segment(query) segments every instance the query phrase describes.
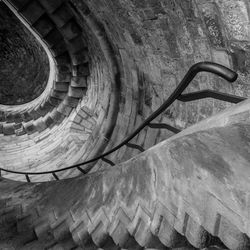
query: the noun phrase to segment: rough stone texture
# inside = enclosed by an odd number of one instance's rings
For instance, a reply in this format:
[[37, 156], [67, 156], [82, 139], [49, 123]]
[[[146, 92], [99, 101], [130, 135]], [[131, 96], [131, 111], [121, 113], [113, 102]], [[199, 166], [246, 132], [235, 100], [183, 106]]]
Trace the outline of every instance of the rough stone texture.
[[0, 104], [13, 105], [26, 103], [38, 97], [44, 90], [47, 84], [48, 78], [49, 67], [47, 55], [42, 47], [29, 31], [25, 28], [10, 10], [1, 1], [0, 6], [0, 84]]
[[[87, 5], [103, 25], [115, 49], [116, 53], [120, 58], [125, 81], [123, 86], [120, 113], [113, 139], [109, 147], [110, 148], [122, 140], [121, 129], [130, 132], [162, 103], [172, 92], [192, 64], [205, 60], [220, 63], [235, 70], [239, 75], [237, 82], [230, 84], [215, 76], [204, 73], [199, 74], [185, 92], [199, 91], [205, 89], [212, 89], [223, 92], [247, 97], [249, 93], [249, 75], [248, 71], [249, 41], [247, 37], [249, 30], [249, 3], [245, 1], [237, 1], [233, 7], [234, 2], [220, 1], [134, 1], [107, 1], [102, 1], [86, 1]], [[175, 102], [164, 114], [159, 120], [181, 129], [185, 128], [232, 105], [218, 100], [207, 99], [190, 103]], [[148, 129], [132, 141], [148, 149], [156, 142], [162, 141], [173, 134], [168, 131], [155, 131]], [[110, 156], [113, 161], [129, 159], [133, 155], [138, 153], [134, 150], [128, 149], [121, 149], [122, 152]], [[85, 14], [86, 6], [79, 0], [72, 1], [80, 13]], [[238, 36], [232, 35], [238, 32]]]
[[[40, 33], [55, 59], [54, 85], [44, 95], [40, 102], [33, 102], [31, 107], [25, 106], [10, 110], [8, 106], [1, 110], [0, 143], [1, 167], [12, 169], [40, 171], [62, 168], [97, 155], [113, 147], [137, 127], [170, 95], [191, 65], [201, 60], [210, 60], [234, 69], [239, 73], [238, 82], [231, 84], [210, 74], [200, 74], [186, 91], [191, 92], [208, 88], [241, 96], [249, 96], [249, 2], [241, 0], [185, 0], [140, 0], [71, 0], [64, 4], [60, 1], [38, 0], [30, 1], [10, 0], [20, 12]], [[195, 249], [212, 250], [217, 249], [250, 250], [249, 213], [249, 144], [249, 100], [208, 119], [204, 119], [231, 105], [209, 99], [186, 104], [177, 102], [154, 121], [166, 123], [185, 130], [174, 136], [172, 132], [147, 128], [134, 138], [131, 142], [149, 150], [131, 159], [140, 151], [130, 146], [121, 148], [103, 161], [99, 161], [87, 176], [52, 182], [27, 184], [2, 178], [0, 182], [0, 249], [7, 249], [109, 249], [174, 249], [191, 250]], [[30, 176], [1, 173], [3, 177], [24, 181], [35, 181], [59, 179], [77, 176], [93, 167], [89, 165], [53, 174]], [[111, 169], [108, 165], [109, 159], [115, 163], [122, 162]], [[44, 17], [49, 25], [49, 30], [43, 28]]]
[[[65, 41], [69, 38], [64, 36], [65, 42], [64, 46], [69, 45], [69, 54], [63, 51], [58, 54], [56, 58], [56, 74], [52, 87], [52, 91], [46, 93], [46, 95], [51, 94], [47, 99], [34, 102], [29, 106], [18, 106], [12, 109], [8, 107], [2, 111], [3, 127], [1, 131], [4, 136], [1, 144], [3, 147], [1, 151], [1, 167], [28, 170], [40, 170], [62, 168], [73, 164], [82, 159], [86, 159], [90, 153], [95, 156], [95, 151], [99, 152], [100, 148], [104, 149], [102, 141], [106, 141], [105, 131], [109, 129], [111, 120], [115, 120], [115, 116], [109, 117], [113, 112], [113, 108], [107, 108], [112, 105], [112, 101], [118, 93], [110, 93], [113, 84], [113, 69], [105, 63], [109, 58], [101, 52], [100, 45], [97, 39], [91, 30], [88, 35], [91, 42], [89, 48], [92, 57], [90, 62], [86, 62], [86, 58], [82, 61], [78, 62], [74, 61], [74, 73], [71, 69], [71, 53], [77, 53], [82, 50], [86, 51], [86, 37], [82, 34], [70, 41]], [[74, 118], [81, 109], [85, 110], [86, 116], [80, 120]], [[61, 177], [74, 176], [80, 172], [71, 171], [63, 173]], [[56, 18], [56, 13], [54, 13], [50, 20], [50, 25]], [[51, 176], [44, 176], [43, 180], [51, 179]], [[18, 137], [13, 136], [8, 139], [8, 134], [17, 135]], [[98, 57], [98, 65], [93, 64]], [[20, 110], [25, 112], [18, 117]], [[36, 5], [27, 6], [27, 9], [32, 8]], [[88, 63], [92, 67], [90, 76], [90, 72]], [[19, 124], [20, 125], [16, 126], [16, 116]], [[102, 95], [105, 88], [106, 97]], [[103, 129], [99, 129], [101, 125], [104, 125]], [[85, 97], [86, 86], [88, 90]], [[41, 37], [46, 43], [46, 38]], [[47, 17], [43, 15], [42, 20]], [[79, 33], [79, 26], [76, 27]], [[56, 43], [52, 38], [51, 42]], [[106, 72], [103, 75], [99, 72]], [[8, 122], [8, 127], [4, 124]], [[38, 176], [37, 180], [42, 179]], [[96, 142], [98, 140], [99, 147]], [[17, 162], [13, 164], [10, 162]]]
[[12, 245], [13, 249], [30, 249], [31, 244], [47, 244], [47, 248], [52, 245], [58, 244], [64, 246], [79, 247], [83, 249], [87, 247], [109, 249], [137, 249], [142, 247], [146, 249], [195, 249], [212, 250], [217, 249], [248, 250], [250, 246], [249, 215], [249, 147], [249, 112], [250, 101], [248, 100], [222, 113], [199, 123], [148, 150], [136, 157], [113, 168], [107, 168], [82, 177], [59, 181], [31, 184], [2, 179], [0, 183], [0, 201], [3, 208], [0, 221], [10, 221], [2, 226], [6, 234], [2, 236], [2, 244]]
[[[142, 82], [144, 91], [151, 93], [153, 89], [157, 94], [152, 97], [152, 103], [148, 102], [149, 108], [155, 109], [158, 103], [155, 103], [158, 97], [161, 101], [167, 97], [176, 83], [172, 86], [172, 80], [173, 76], [177, 79], [177, 84], [185, 72], [192, 63], [202, 60], [212, 60], [223, 64], [232, 67], [231, 60], [231, 42], [230, 37], [226, 34], [224, 15], [228, 18], [232, 14], [226, 12], [226, 7], [213, 1], [184, 1], [169, 1], [171, 2], [159, 1], [143, 2], [139, 4], [135, 1], [119, 1], [102, 1], [102, 3], [90, 1], [89, 4], [93, 12], [100, 9], [102, 10], [98, 16], [102, 22], [108, 24], [105, 27], [109, 33], [110, 39], [120, 48], [125, 49], [129, 57], [133, 57], [144, 78], [150, 83], [148, 88], [146, 83]], [[191, 86], [192, 90], [196, 90], [211, 87], [218, 81], [209, 77], [207, 80], [200, 79], [198, 86]], [[242, 1], [238, 10], [234, 12], [235, 19], [242, 18], [242, 12], [247, 13], [247, 5]], [[249, 21], [246, 16], [244, 23], [245, 33], [249, 32]], [[164, 93], [161, 91], [164, 82], [167, 86], [168, 92]], [[241, 40], [237, 47], [248, 42], [247, 38]], [[181, 119], [182, 112], [178, 112], [180, 116], [177, 120]], [[212, 110], [218, 111], [213, 105]], [[224, 11], [223, 17], [220, 11]], [[119, 17], [114, 13], [120, 13]], [[142, 105], [145, 109], [147, 105]]]

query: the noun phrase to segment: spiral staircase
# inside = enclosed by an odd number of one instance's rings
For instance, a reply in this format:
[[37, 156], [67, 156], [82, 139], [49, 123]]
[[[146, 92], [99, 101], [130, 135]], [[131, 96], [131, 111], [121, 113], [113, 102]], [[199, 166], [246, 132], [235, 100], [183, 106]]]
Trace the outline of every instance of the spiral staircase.
[[[41, 84], [38, 79], [47, 79], [47, 86], [38, 89], [39, 95], [26, 96], [23, 103], [0, 103], [0, 249], [104, 249], [111, 250], [120, 249], [227, 250], [250, 250], [249, 172], [249, 119], [250, 115], [247, 79], [247, 59], [242, 63], [248, 43], [247, 38], [233, 37], [232, 62], [228, 60], [220, 46], [227, 43], [220, 42], [214, 27], [214, 37], [208, 39], [216, 59], [195, 55], [195, 60], [190, 59], [189, 46], [186, 42], [182, 51], [184, 60], [179, 58], [176, 48], [181, 48], [183, 41], [177, 40], [173, 48], [174, 34], [166, 20], [168, 53], [159, 53], [157, 49], [151, 56], [150, 35], [140, 36], [132, 28], [142, 16], [144, 28], [150, 33], [150, 22], [162, 20], [165, 14], [172, 15], [184, 15], [190, 27], [198, 21], [198, 6], [204, 15], [204, 28], [214, 22], [213, 14], [207, 6], [225, 6], [227, 0], [203, 2], [185, 1], [191, 5], [183, 7], [183, 2], [175, 1], [132, 1], [32, 0], [4, 0], [0, 2], [1, 9], [0, 14], [5, 12], [26, 29], [24, 39], [31, 39], [35, 48], [40, 48], [34, 63], [46, 63], [39, 68], [27, 63], [26, 67], [37, 73], [35, 85]], [[158, 78], [159, 67], [164, 78], [168, 74], [168, 79], [164, 84]], [[200, 29], [199, 34], [202, 38], [197, 44], [203, 45], [204, 35]], [[133, 8], [144, 8], [135, 15]], [[166, 62], [162, 67], [160, 59]], [[163, 70], [169, 65], [168, 72]], [[249, 23], [244, 26], [249, 29]]]

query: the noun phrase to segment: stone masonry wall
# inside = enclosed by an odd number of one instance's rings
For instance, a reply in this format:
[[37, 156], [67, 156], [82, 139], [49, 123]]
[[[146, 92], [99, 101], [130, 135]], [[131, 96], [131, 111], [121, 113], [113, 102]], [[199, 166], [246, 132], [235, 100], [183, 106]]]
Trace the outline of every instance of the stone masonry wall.
[[[127, 90], [132, 94], [130, 100], [127, 104], [126, 109], [127, 116], [123, 114], [119, 115], [121, 123], [134, 116], [131, 126], [131, 131], [163, 103], [172, 92], [190, 67], [195, 63], [202, 61], [212, 61], [228, 67], [236, 71], [239, 75], [238, 81], [229, 83], [219, 77], [206, 73], [200, 73], [185, 92], [197, 91], [207, 89], [211, 89], [240, 96], [248, 97], [250, 93], [250, 74], [249, 70], [250, 56], [250, 32], [249, 11], [250, 5], [248, 1], [242, 0], [233, 1], [223, 0], [196, 1], [192, 0], [173, 0], [169, 1], [153, 0], [148, 1], [126, 0], [85, 1], [90, 9], [104, 26], [110, 40], [113, 44], [116, 54], [120, 57], [125, 76], [125, 81], [128, 85], [128, 89], [122, 93], [122, 100], [128, 99]], [[183, 129], [232, 105], [222, 101], [215, 100], [209, 99], [184, 103], [177, 101], [169, 108], [159, 120], [165, 122], [178, 128]], [[142, 132], [134, 141], [145, 148], [149, 148], [156, 143], [172, 135], [172, 132], [155, 130], [149, 128]], [[123, 149], [121, 155], [125, 156], [121, 161], [128, 158], [133, 154], [137, 154], [136, 150]], [[79, 10], [84, 10], [81, 0], [71, 0]], [[112, 160], [118, 160], [117, 155], [113, 155]], [[114, 137], [114, 145], [117, 138]]]

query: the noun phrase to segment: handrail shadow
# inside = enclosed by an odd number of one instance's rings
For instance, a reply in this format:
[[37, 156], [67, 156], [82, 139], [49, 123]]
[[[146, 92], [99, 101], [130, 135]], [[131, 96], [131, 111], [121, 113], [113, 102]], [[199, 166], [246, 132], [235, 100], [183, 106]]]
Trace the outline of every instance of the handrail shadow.
[[12, 173], [21, 175], [25, 175], [27, 182], [31, 182], [29, 175], [37, 175], [52, 174], [55, 180], [60, 180], [56, 173], [76, 168], [83, 174], [87, 173], [94, 167], [92, 166], [82, 169], [81, 166], [101, 160], [113, 166], [116, 164], [111, 161], [105, 157], [111, 154], [119, 149], [124, 146], [135, 148], [141, 151], [145, 150], [140, 146], [129, 142], [137, 135], [146, 127], [167, 129], [175, 133], [181, 132], [180, 130], [171, 126], [167, 124], [160, 124], [152, 123], [153, 120], [161, 114], [176, 100], [182, 101], [186, 102], [205, 98], [210, 97], [217, 99], [234, 103], [241, 102], [247, 98], [227, 94], [211, 90], [206, 90], [182, 95], [183, 92], [188, 86], [194, 78], [199, 72], [207, 72], [212, 73], [221, 77], [230, 82], [234, 82], [238, 77], [237, 73], [222, 65], [216, 63], [210, 62], [200, 62], [193, 65], [188, 71], [180, 83], [173, 92], [167, 100], [155, 111], [136, 129], [119, 144], [108, 151], [98, 156], [84, 162], [60, 169], [53, 170], [49, 171], [35, 172], [24, 172], [11, 170], [0, 168], [0, 173], [3, 171], [8, 173]]

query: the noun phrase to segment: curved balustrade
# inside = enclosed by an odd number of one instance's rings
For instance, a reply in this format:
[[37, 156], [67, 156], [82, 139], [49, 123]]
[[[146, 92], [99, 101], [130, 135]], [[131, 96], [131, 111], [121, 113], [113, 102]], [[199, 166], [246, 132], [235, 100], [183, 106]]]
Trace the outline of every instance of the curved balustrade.
[[91, 170], [93, 166], [91, 166], [85, 169], [82, 169], [81, 166], [101, 160], [113, 166], [116, 164], [108, 159], [106, 157], [119, 149], [124, 146], [130, 147], [136, 149], [140, 151], [145, 151], [141, 146], [131, 143], [131, 140], [142, 131], [145, 127], [149, 127], [155, 129], [167, 129], [175, 133], [181, 132], [177, 129], [167, 124], [158, 123], [152, 123], [153, 120], [161, 114], [176, 100], [187, 102], [200, 99], [206, 98], [208, 97], [225, 101], [233, 103], [237, 103], [242, 101], [246, 99], [246, 98], [241, 97], [227, 94], [210, 90], [205, 90], [197, 92], [186, 94], [182, 94], [194, 78], [199, 72], [207, 72], [215, 74], [221, 77], [230, 82], [234, 82], [237, 78], [237, 73], [219, 64], [211, 62], [201, 62], [193, 65], [186, 74], [183, 79], [168, 99], [154, 112], [132, 133], [128, 136], [119, 144], [110, 150], [106, 152], [99, 156], [81, 163], [60, 169], [48, 171], [38, 172], [22, 172], [4, 169], [5, 168], [0, 168], [0, 171], [4, 171], [10, 173], [25, 175], [27, 182], [31, 182], [29, 175], [37, 175], [52, 174], [56, 181], [60, 178], [55, 174], [58, 172], [65, 171], [70, 169], [77, 168], [82, 174], [86, 174]]

